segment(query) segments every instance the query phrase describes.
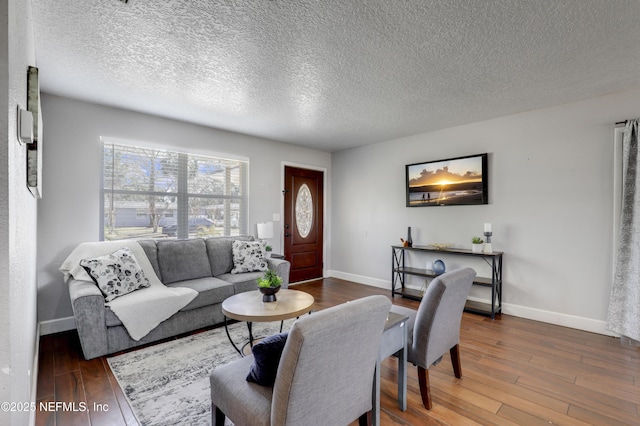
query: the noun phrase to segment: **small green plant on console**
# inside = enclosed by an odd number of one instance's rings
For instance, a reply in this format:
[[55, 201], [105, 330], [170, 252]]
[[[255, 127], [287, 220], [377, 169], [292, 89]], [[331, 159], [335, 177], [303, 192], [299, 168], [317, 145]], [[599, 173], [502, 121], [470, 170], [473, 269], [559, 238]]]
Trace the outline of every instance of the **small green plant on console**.
[[470, 240], [472, 240], [472, 244], [482, 244], [484, 241], [479, 237], [475, 236]]

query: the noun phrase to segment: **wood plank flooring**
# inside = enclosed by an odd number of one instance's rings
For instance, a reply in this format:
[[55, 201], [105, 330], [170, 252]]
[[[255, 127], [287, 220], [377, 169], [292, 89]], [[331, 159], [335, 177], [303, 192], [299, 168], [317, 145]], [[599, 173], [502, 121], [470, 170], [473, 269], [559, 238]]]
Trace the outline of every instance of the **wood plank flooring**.
[[[430, 369], [431, 388], [434, 405], [431, 411], [424, 410], [421, 403], [415, 366], [410, 365], [408, 381], [408, 409], [404, 413], [398, 409], [396, 397], [397, 361], [391, 357], [383, 362], [381, 373], [381, 421], [383, 425], [634, 425], [640, 425], [640, 348], [609, 337], [504, 315], [493, 321], [486, 317], [464, 313], [461, 330], [462, 379], [455, 379], [448, 355], [437, 365]], [[137, 425], [136, 420], [104, 357], [88, 361], [83, 358], [75, 331], [41, 337], [37, 399], [50, 404], [51, 411], [37, 411], [36, 425], [70, 426]], [[316, 299], [314, 309], [321, 309], [371, 294], [391, 295], [388, 291], [337, 279], [323, 279], [297, 285], [292, 288], [310, 292]], [[394, 297], [395, 304], [417, 308], [417, 302]], [[65, 410], [59, 404], [63, 403], [68, 404]], [[81, 408], [84, 403], [88, 410], [70, 408]]]

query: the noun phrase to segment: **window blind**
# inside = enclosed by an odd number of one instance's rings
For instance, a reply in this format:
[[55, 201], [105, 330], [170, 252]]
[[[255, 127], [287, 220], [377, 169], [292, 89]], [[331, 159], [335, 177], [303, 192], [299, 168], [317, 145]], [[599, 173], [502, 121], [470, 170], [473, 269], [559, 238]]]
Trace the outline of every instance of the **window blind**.
[[102, 216], [101, 237], [105, 240], [133, 238], [186, 238], [198, 236], [225, 236], [246, 234], [248, 229], [248, 198], [247, 194], [248, 162], [239, 160], [184, 153], [146, 147], [138, 147], [105, 142], [103, 147]]

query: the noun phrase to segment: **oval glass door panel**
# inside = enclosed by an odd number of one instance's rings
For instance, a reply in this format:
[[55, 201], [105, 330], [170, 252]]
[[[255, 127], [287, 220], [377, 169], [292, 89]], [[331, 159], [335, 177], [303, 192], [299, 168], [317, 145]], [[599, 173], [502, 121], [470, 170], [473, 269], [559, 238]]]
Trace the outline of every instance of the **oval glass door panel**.
[[310, 233], [313, 223], [313, 202], [311, 192], [307, 184], [302, 184], [297, 193], [295, 204], [296, 225], [299, 233], [302, 238], [306, 238]]

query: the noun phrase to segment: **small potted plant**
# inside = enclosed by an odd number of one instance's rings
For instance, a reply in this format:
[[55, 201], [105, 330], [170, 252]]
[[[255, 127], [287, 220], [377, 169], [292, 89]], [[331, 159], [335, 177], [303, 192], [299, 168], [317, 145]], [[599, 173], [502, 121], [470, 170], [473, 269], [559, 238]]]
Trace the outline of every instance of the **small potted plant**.
[[270, 245], [266, 245], [265, 248], [265, 257], [270, 258], [272, 253], [272, 246]]
[[475, 236], [473, 237], [472, 238], [472, 251], [476, 253], [482, 252], [483, 251], [483, 247], [484, 241], [479, 237]]
[[267, 270], [263, 277], [257, 279], [257, 284], [261, 293], [263, 294], [263, 302], [273, 302], [277, 300], [275, 294], [280, 290], [283, 279], [277, 275], [275, 271], [271, 270]]

